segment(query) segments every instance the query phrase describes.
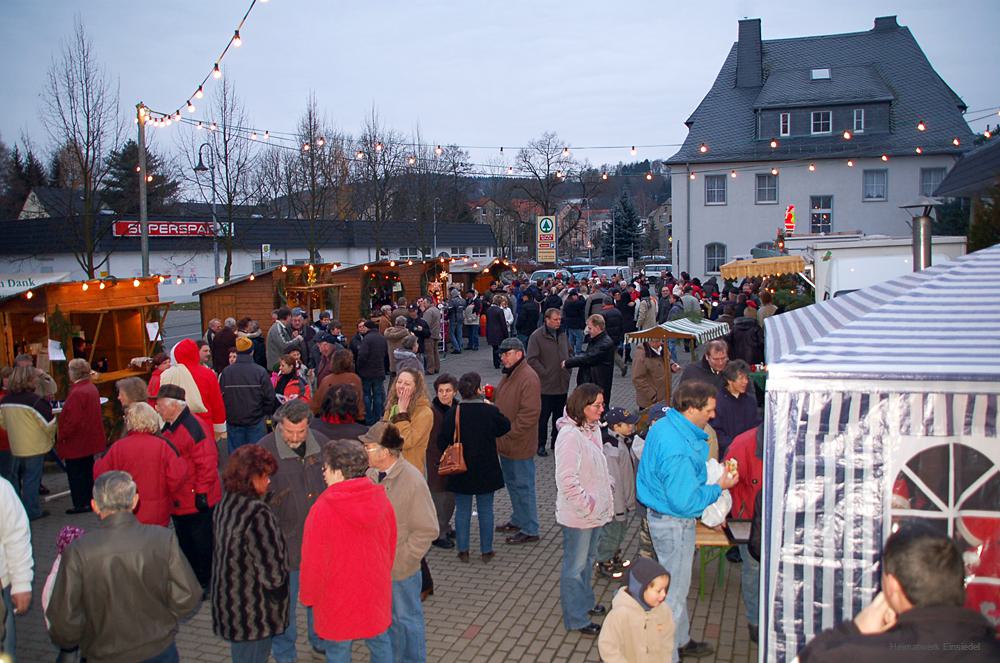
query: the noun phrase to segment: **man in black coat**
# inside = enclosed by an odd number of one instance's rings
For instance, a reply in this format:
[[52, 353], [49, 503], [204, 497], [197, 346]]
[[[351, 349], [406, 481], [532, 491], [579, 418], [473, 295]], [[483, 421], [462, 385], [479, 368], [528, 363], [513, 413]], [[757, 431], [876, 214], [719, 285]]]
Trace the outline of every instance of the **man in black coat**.
[[626, 367], [624, 359], [619, 353], [625, 337], [625, 323], [623, 315], [611, 297], [606, 297], [602, 307], [599, 312], [604, 318], [606, 322], [606, 330], [608, 335], [614, 343], [616, 351], [613, 359], [614, 363], [621, 371], [623, 376], [625, 375]]
[[562, 324], [567, 333], [571, 351], [573, 355], [582, 353], [583, 340], [586, 321], [585, 311], [586, 303], [576, 289], [571, 289], [567, 298], [562, 307]]
[[501, 365], [499, 350], [500, 343], [509, 336], [509, 333], [505, 316], [503, 310], [499, 305], [499, 298], [506, 295], [499, 294], [494, 296], [492, 303], [486, 311], [486, 331], [487, 341], [492, 349], [492, 355], [494, 368], [499, 370]]
[[385, 405], [385, 391], [384, 384], [386, 372], [386, 359], [388, 351], [388, 346], [385, 337], [379, 332], [378, 323], [372, 320], [366, 320], [363, 324], [365, 329], [359, 349], [357, 358], [356, 369], [357, 374], [361, 378], [367, 425], [372, 425], [380, 419], [383, 413]]
[[586, 329], [589, 339], [584, 353], [570, 358], [562, 363], [566, 369], [579, 368], [577, 376], [577, 384], [590, 383], [596, 384], [602, 389], [606, 403], [610, 403], [615, 353], [615, 343], [606, 331], [606, 322], [602, 315], [596, 313], [587, 319]]
[[801, 663], [822, 663], [828, 661], [867, 663], [974, 661], [1000, 661], [1000, 642], [995, 637], [994, 629], [984, 616], [965, 608], [964, 565], [961, 552], [951, 539], [921, 524], [904, 525], [886, 540], [882, 556], [882, 591], [852, 621], [844, 622], [817, 635], [799, 655]]

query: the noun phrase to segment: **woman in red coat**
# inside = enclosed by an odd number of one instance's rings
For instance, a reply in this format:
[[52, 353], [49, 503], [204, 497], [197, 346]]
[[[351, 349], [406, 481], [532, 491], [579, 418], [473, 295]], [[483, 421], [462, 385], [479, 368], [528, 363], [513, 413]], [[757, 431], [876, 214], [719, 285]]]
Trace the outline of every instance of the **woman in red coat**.
[[145, 401], [131, 404], [125, 411], [126, 436], [114, 443], [107, 453], [94, 464], [94, 479], [107, 471], [118, 470], [128, 472], [136, 484], [139, 501], [135, 517], [144, 524], [168, 526], [175, 499], [188, 474], [188, 465], [178, 449], [158, 434], [160, 430], [160, 418], [152, 407]]
[[[193, 413], [208, 424], [209, 429], [213, 430], [215, 439], [224, 438], [226, 433], [226, 413], [218, 378], [213, 371], [200, 363], [199, 349], [195, 342], [189, 339], [183, 339], [172, 350], [171, 367], [161, 373], [160, 384], [176, 384], [187, 391], [189, 405]], [[190, 382], [196, 387], [197, 394], [192, 392]]]
[[76, 358], [68, 363], [68, 372], [71, 385], [61, 413], [58, 419], [58, 431], [56, 445], [56, 453], [65, 463], [73, 506], [66, 514], [78, 514], [91, 511], [91, 505], [93, 483], [94, 455], [103, 452], [107, 445], [101, 411], [100, 397], [97, 389], [90, 379], [91, 368], [87, 360]]
[[343, 439], [329, 442], [324, 449], [324, 478], [328, 487], [315, 502], [305, 521], [300, 572], [300, 603], [313, 608], [315, 631], [329, 660], [349, 660], [353, 640], [364, 640], [370, 652], [372, 663], [392, 663], [392, 647], [388, 632], [391, 621], [391, 572], [396, 546], [396, 524], [394, 512], [383, 487], [375, 484], [364, 475], [368, 465], [367, 453], [359, 441]]

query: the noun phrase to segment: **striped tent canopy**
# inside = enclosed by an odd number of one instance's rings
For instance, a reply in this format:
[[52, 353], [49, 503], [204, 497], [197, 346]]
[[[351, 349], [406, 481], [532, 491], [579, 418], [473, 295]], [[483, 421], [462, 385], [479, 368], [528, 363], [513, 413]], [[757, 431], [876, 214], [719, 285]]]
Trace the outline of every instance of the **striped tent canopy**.
[[666, 322], [648, 329], [627, 334], [626, 338], [630, 341], [635, 340], [640, 341], [654, 339], [689, 338], [694, 340], [699, 345], [724, 336], [730, 332], [729, 324], [716, 322], [705, 319], [698, 319], [682, 318]]
[[778, 256], [731, 261], [721, 266], [721, 274], [724, 279], [729, 280], [750, 277], [763, 277], [804, 272], [805, 266], [805, 259], [799, 255], [783, 255]]
[[909, 380], [1000, 380], [1000, 277], [1000, 244], [951, 261], [811, 306], [766, 319], [769, 380], [784, 377], [836, 377], [866, 379], [899, 378]]
[[1000, 556], [1000, 356], [1000, 249], [998, 245], [931, 268], [805, 308], [766, 319], [768, 371], [765, 424], [762, 584], [760, 618], [763, 625], [762, 660], [789, 661], [819, 632], [856, 615], [878, 593], [882, 544], [897, 525], [916, 520], [949, 536], [961, 549], [966, 565], [966, 605], [1000, 627]]

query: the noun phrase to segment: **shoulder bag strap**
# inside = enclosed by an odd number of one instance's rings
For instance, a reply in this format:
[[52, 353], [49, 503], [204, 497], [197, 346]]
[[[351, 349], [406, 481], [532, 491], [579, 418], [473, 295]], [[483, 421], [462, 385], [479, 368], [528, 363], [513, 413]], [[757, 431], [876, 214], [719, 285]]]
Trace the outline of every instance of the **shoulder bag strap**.
[[455, 406], [456, 411], [455, 424], [455, 428], [453, 438], [453, 444], [457, 444], [460, 443], [460, 407], [458, 403]]

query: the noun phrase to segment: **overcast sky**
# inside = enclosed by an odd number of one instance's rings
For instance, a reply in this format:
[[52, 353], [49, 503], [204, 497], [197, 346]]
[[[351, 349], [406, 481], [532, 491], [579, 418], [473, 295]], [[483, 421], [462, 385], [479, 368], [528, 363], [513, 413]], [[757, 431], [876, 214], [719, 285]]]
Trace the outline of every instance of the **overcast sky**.
[[[894, 14], [909, 28], [940, 75], [973, 110], [1000, 106], [997, 66], [1000, 57], [1000, 0], [842, 0], [830, 3], [748, 0], [685, 2], [662, 0], [573, 1], [519, 0], [271, 0], [257, 3], [242, 32], [243, 46], [224, 60], [225, 75], [234, 82], [256, 128], [292, 131], [311, 90], [329, 121], [339, 129], [355, 133], [374, 104], [386, 124], [408, 134], [419, 126], [426, 142], [475, 146], [518, 146], [550, 129], [572, 146], [591, 146], [680, 143], [687, 134], [683, 122], [707, 92], [737, 35], [737, 21], [743, 17], [761, 17], [764, 39], [869, 30], [876, 16]], [[180, 108], [209, 69], [249, 4], [249, 0], [183, 0], [140, 2], [120, 0], [0, 0], [0, 86], [4, 100], [0, 136], [8, 145], [26, 134], [43, 154], [52, 146], [39, 118], [46, 71], [61, 42], [71, 34], [74, 18], [79, 13], [100, 59], [120, 82], [122, 113], [132, 113], [137, 100], [165, 112]], [[595, 164], [634, 160], [625, 149], [577, 151]], [[636, 159], [669, 157], [676, 147], [640, 149]], [[493, 150], [471, 150], [475, 162], [497, 156]], [[981, 130], [985, 119], [971, 124]]]

